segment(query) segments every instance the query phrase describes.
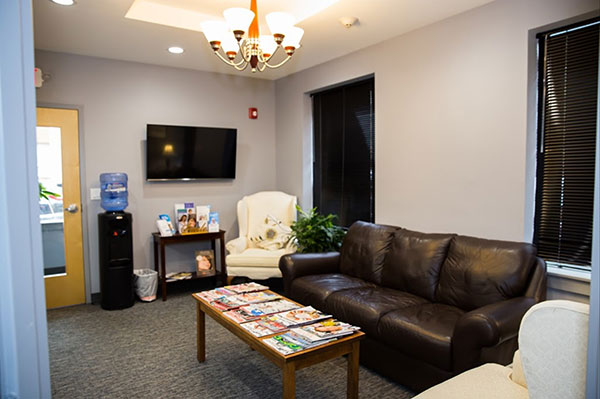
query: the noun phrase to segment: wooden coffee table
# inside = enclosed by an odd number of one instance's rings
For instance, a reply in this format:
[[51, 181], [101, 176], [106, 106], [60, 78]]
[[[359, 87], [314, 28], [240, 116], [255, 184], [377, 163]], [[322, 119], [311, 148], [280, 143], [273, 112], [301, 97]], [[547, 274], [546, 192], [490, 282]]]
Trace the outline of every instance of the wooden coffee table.
[[270, 337], [274, 334], [258, 338], [253, 335], [194, 293], [193, 296], [197, 302], [197, 358], [199, 362], [205, 362], [205, 313], [216, 321], [258, 352], [275, 364], [282, 370], [283, 390], [283, 399], [295, 398], [295, 371], [322, 362], [347, 354], [347, 398], [358, 398], [359, 342], [366, 335], [359, 331], [323, 345], [286, 355], [281, 354], [275, 349], [262, 342], [266, 338]]

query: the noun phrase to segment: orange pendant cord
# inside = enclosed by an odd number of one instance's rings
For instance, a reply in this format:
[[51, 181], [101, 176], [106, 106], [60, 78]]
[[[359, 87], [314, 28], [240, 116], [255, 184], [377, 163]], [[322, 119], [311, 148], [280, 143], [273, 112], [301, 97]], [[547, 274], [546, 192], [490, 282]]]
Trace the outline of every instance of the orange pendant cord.
[[251, 0], [250, 11], [254, 12], [255, 16], [250, 25], [248, 32], [248, 38], [251, 39], [258, 39], [259, 37], [258, 12], [257, 14], [257, 0]]

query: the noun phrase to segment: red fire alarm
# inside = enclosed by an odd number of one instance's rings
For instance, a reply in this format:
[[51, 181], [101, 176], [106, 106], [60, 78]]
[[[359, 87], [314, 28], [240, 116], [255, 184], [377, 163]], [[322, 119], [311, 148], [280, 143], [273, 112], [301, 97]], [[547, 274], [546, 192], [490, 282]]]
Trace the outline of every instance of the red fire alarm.
[[258, 115], [258, 113], [257, 108], [249, 108], [249, 118], [252, 119], [257, 119]]

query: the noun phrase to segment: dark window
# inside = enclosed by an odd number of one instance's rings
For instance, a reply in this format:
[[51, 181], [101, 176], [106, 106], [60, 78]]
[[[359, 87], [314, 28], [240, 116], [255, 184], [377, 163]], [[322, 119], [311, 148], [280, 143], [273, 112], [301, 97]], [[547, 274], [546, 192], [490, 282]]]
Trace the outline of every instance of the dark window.
[[538, 35], [539, 73], [539, 89], [536, 202], [534, 242], [541, 257], [560, 266], [589, 269], [591, 265], [592, 243], [597, 116], [599, 21], [595, 20]]
[[338, 224], [346, 227], [358, 220], [374, 222], [374, 78], [369, 79], [313, 94], [314, 162], [314, 179], [313, 194], [314, 206], [323, 214], [333, 213], [338, 216]]

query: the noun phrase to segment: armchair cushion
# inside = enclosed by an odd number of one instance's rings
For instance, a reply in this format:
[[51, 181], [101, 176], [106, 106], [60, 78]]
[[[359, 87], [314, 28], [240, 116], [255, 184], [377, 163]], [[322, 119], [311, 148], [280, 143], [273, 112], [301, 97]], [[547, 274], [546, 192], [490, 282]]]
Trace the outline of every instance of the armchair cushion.
[[245, 250], [248, 246], [247, 240], [246, 237], [239, 237], [226, 243], [226, 247], [227, 251], [231, 254], [239, 254]]

